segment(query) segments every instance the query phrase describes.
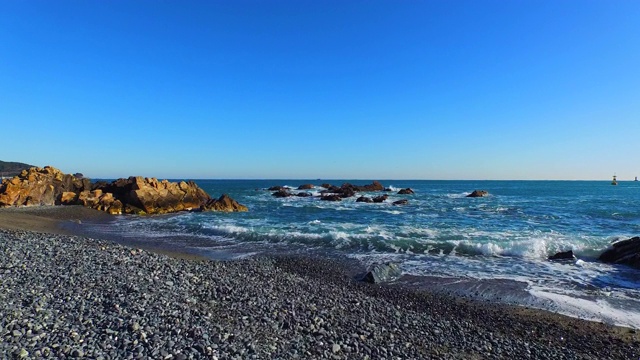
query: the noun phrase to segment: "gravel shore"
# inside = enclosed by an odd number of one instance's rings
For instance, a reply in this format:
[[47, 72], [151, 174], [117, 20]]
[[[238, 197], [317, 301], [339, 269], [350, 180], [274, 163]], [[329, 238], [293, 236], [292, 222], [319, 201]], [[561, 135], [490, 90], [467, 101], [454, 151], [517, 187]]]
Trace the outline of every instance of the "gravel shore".
[[535, 310], [470, 301], [390, 286], [379, 286], [355, 282], [341, 270], [341, 264], [330, 260], [289, 257], [259, 258], [227, 262], [177, 259], [104, 241], [79, 237], [14, 230], [0, 230], [0, 358], [79, 358], [113, 359], [120, 358], [186, 359], [196, 358], [253, 359], [331, 358], [336, 359], [482, 359], [486, 358], [605, 359], [639, 359], [640, 339], [634, 330], [614, 327]]

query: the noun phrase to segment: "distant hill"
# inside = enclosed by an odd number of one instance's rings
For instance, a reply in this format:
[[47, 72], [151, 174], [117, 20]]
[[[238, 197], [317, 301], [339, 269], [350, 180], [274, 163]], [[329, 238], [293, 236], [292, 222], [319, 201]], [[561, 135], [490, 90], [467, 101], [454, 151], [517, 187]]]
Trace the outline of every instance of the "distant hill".
[[31, 168], [34, 165], [24, 164], [26, 163], [0, 161], [0, 177], [12, 177], [19, 174], [22, 170]]

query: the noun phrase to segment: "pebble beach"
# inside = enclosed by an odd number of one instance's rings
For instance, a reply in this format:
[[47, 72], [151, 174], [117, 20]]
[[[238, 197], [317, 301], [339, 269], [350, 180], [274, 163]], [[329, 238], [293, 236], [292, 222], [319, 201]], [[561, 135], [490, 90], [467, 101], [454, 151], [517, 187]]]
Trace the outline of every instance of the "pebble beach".
[[[331, 259], [289, 256], [261, 257], [230, 261], [214, 261], [186, 256], [169, 256], [101, 240], [72, 235], [37, 232], [21, 229], [0, 229], [0, 358], [181, 359], [494, 359], [638, 359], [640, 355], [640, 337], [635, 330], [581, 320], [538, 310], [478, 301], [390, 285], [374, 285], [356, 281], [347, 265]], [[39, 210], [38, 215], [58, 221], [71, 215], [49, 210]], [[13, 214], [25, 217], [25, 211], [4, 211], [0, 215], [5, 220]]]

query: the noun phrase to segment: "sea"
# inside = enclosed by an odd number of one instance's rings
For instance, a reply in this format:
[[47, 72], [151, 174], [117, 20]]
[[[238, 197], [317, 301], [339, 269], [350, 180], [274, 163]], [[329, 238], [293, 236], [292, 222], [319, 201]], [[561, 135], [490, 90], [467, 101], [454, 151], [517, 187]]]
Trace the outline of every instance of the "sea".
[[[640, 329], [640, 271], [626, 266], [600, 263], [597, 258], [612, 242], [640, 235], [640, 182], [620, 181], [613, 187], [609, 181], [425, 181], [391, 180], [381, 181], [390, 198], [384, 203], [356, 203], [357, 196], [338, 202], [320, 201], [321, 183], [366, 185], [370, 180], [195, 180], [198, 185], [214, 197], [225, 193], [248, 207], [249, 213], [193, 212], [153, 216], [117, 216], [107, 223], [99, 222], [87, 224], [91, 232], [133, 245], [192, 253], [214, 259], [224, 260], [271, 254], [285, 254], [329, 257], [358, 263], [365, 269], [379, 263], [396, 262], [406, 276], [397, 281], [408, 286], [449, 292], [492, 302], [501, 302], [544, 309], [575, 317]], [[275, 198], [267, 188], [277, 185], [291, 187], [294, 194], [301, 191], [310, 192], [314, 197]], [[548, 256], [572, 249], [577, 259], [566, 261], [549, 261]], [[472, 198], [466, 196], [476, 189], [489, 191], [488, 197]], [[411, 195], [399, 195], [398, 190], [410, 187], [415, 193]], [[312, 190], [296, 190], [300, 184], [315, 184]], [[392, 205], [394, 200], [408, 199], [408, 205]], [[379, 196], [380, 192], [358, 193], [370, 197]]]

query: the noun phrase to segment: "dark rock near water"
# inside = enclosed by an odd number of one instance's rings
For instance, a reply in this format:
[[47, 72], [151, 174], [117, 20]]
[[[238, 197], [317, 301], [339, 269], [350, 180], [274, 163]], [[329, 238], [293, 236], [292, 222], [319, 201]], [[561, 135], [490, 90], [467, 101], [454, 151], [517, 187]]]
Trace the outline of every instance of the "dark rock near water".
[[576, 258], [572, 250], [570, 250], [563, 252], [559, 252], [549, 257], [548, 256], [548, 260], [572, 260], [576, 259]]
[[407, 189], [402, 189], [397, 193], [400, 195], [410, 195], [416, 193], [410, 188], [405, 188]]
[[616, 242], [612, 244], [612, 246], [600, 255], [599, 260], [606, 263], [621, 264], [640, 269], [640, 237], [634, 237], [629, 239]]
[[289, 192], [289, 191], [285, 189], [281, 189], [273, 193], [272, 196], [279, 198], [284, 198], [289, 197], [294, 195]]
[[295, 195], [298, 197], [309, 197], [314, 196], [311, 193], [307, 192], [300, 192]]
[[313, 184], [303, 184], [298, 187], [298, 190], [307, 190], [315, 188]]
[[278, 191], [287, 190], [290, 188], [283, 186], [273, 186], [267, 189], [269, 191]]
[[333, 194], [331, 195], [325, 195], [321, 197], [321, 200], [326, 201], [341, 201], [342, 199], [342, 197], [338, 195]]
[[390, 188], [384, 188], [384, 190], [382, 191], [386, 192], [390, 192], [394, 191]]
[[469, 197], [485, 197], [489, 195], [487, 191], [483, 190], [475, 190], [470, 194], [466, 196]]
[[388, 199], [388, 195], [383, 195], [375, 197], [371, 200], [375, 203], [380, 203], [384, 202]]
[[395, 205], [406, 205], [408, 204], [408, 200], [406, 199], [403, 199], [396, 201], [391, 204]]
[[366, 273], [362, 279], [363, 281], [371, 283], [377, 283], [390, 282], [396, 280], [402, 276], [402, 273], [398, 265], [394, 263], [386, 263], [384, 264], [376, 264]]
[[360, 202], [371, 203], [374, 201], [369, 197], [362, 196], [358, 198], [357, 198], [356, 202]]

